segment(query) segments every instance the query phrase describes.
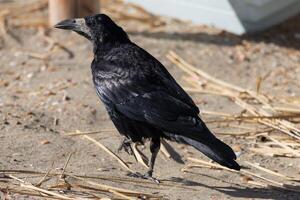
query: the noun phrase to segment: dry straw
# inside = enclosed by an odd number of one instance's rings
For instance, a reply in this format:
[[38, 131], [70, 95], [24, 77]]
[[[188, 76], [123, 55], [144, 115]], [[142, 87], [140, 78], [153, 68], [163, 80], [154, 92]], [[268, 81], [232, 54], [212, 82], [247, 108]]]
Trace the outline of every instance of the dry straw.
[[[271, 99], [273, 98], [266, 95], [256, 93], [256, 92], [242, 88], [242, 87], [231, 84], [216, 78], [201, 70], [191, 65], [175, 53], [171, 51], [167, 54], [167, 58], [177, 66], [192, 77], [197, 77], [197, 80], [202, 80], [206, 83], [204, 89], [201, 84], [196, 84], [192, 81], [196, 79], [189, 79], [189, 83], [193, 86], [189, 91], [198, 92], [219, 95], [229, 97], [235, 103], [242, 108], [246, 110], [249, 117], [254, 117], [252, 119], [259, 123], [280, 131], [296, 139], [300, 139], [300, 131], [295, 124], [287, 120], [286, 117], [280, 118], [273, 105]], [[291, 113], [291, 109], [286, 109], [284, 112], [294, 114], [294, 108]]]

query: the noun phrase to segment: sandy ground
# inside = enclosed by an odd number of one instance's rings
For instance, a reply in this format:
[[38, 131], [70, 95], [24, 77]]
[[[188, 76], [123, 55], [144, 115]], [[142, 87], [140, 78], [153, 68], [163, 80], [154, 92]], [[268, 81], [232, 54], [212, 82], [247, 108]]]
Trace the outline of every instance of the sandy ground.
[[[90, 135], [115, 152], [116, 152], [121, 140], [119, 134], [115, 131], [101, 103], [97, 97], [91, 82], [90, 65], [92, 58], [91, 45], [85, 40], [74, 33], [50, 29], [49, 35], [72, 52], [71, 56], [60, 48], [50, 53], [47, 61], [39, 59], [47, 55], [49, 44], [38, 30], [34, 28], [13, 29], [13, 33], [20, 41], [10, 38], [1, 38], [0, 59], [0, 170], [8, 169], [33, 170], [45, 171], [51, 167], [57, 170], [62, 168], [70, 152], [74, 152], [69, 163], [67, 171], [79, 174], [94, 175], [112, 175], [125, 178], [126, 172], [116, 161], [92, 143], [79, 137], [64, 136], [65, 132], [84, 131], [92, 131], [112, 129], [114, 131]], [[169, 50], [173, 50], [192, 64], [221, 79], [248, 88], [255, 89], [257, 77], [284, 69], [285, 75], [278, 74], [263, 81], [261, 88], [262, 92], [280, 96], [299, 96], [300, 70], [300, 35], [299, 16], [292, 21], [258, 35], [239, 37], [228, 34], [214, 28], [194, 26], [189, 23], [166, 20], [166, 28], [153, 32], [146, 28], [142, 30], [125, 20], [119, 22], [130, 32], [130, 38], [160, 60], [183, 86], [187, 84], [181, 79], [183, 73], [167, 60], [165, 56]], [[190, 173], [180, 172], [185, 165], [166, 159], [160, 154], [157, 160], [154, 175], [164, 182], [185, 187], [157, 186], [149, 187], [124, 183], [119, 186], [157, 194], [167, 199], [210, 199], [214, 200], [227, 199], [300, 199], [300, 193], [267, 188], [254, 187], [245, 183], [240, 175], [221, 170], [205, 169], [192, 169]], [[282, 173], [300, 178], [300, 158], [272, 157], [253, 154], [248, 149], [255, 142], [255, 138], [235, 137], [216, 134], [230, 145], [239, 147], [243, 150], [238, 162], [248, 161], [261, 164]], [[216, 96], [191, 94], [201, 109], [232, 113], [238, 113], [242, 110], [234, 105], [230, 100]], [[169, 143], [178, 151], [184, 162], [188, 164], [187, 157], [192, 156], [209, 160], [191, 148], [172, 143]], [[146, 170], [124, 151], [118, 155], [127, 162], [131, 168], [141, 172]], [[227, 127], [219, 127], [211, 122], [207, 125], [217, 133], [231, 130]], [[211, 116], [203, 116], [206, 121], [213, 120]], [[147, 146], [143, 151], [149, 155]], [[33, 177], [27, 180], [37, 181]], [[299, 186], [294, 189], [300, 190]]]

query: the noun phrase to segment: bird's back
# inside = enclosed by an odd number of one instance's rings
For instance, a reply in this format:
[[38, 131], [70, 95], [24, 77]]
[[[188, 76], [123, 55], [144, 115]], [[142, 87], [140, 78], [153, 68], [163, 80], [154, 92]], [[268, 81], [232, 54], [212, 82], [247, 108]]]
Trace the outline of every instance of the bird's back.
[[[133, 43], [130, 43], [119, 45], [113, 48], [111, 48], [99, 59], [93, 61], [92, 66], [93, 77], [99, 81], [112, 84], [121, 91], [129, 88], [132, 90], [127, 92], [137, 91], [135, 93], [146, 93], [150, 91], [163, 91], [175, 98], [180, 100], [188, 105], [197, 113], [200, 111], [193, 101], [189, 96], [174, 79], [166, 69], [159, 61], [146, 51]], [[130, 95], [126, 97], [130, 98]]]

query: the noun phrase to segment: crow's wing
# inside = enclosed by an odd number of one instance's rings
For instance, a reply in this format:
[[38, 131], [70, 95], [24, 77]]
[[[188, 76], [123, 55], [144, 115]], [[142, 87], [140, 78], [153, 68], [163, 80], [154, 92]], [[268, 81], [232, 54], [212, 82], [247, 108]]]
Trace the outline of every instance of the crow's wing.
[[159, 91], [155, 91], [136, 96], [128, 101], [123, 103], [115, 104], [116, 109], [121, 113], [126, 116], [132, 119], [139, 121], [143, 121], [148, 123], [156, 127], [165, 131], [180, 134], [187, 134], [187, 136], [193, 136], [189, 134], [199, 133], [201, 126], [199, 119], [196, 112], [190, 106], [175, 98], [169, 95], [165, 92]]
[[[106, 90], [105, 96], [109, 97], [114, 102], [123, 102], [132, 95], [143, 94], [149, 92], [162, 90], [172, 97], [181, 101], [191, 107], [195, 112], [199, 113], [199, 110], [191, 98], [174, 79], [160, 62], [145, 50], [133, 44], [132, 44], [122, 48], [114, 50], [101, 61], [93, 61], [92, 66], [92, 70], [95, 86], [103, 86], [103, 88], [98, 88], [99, 92]], [[126, 96], [122, 96], [123, 92], [125, 92]], [[116, 94], [111, 94], [112, 91]]]
[[[101, 67], [97, 66], [92, 67], [93, 78], [96, 89], [99, 96], [104, 103], [108, 104], [127, 117], [134, 120], [146, 122], [165, 131], [170, 131], [175, 133], [194, 132], [199, 132], [199, 126], [201, 121], [198, 117], [199, 110], [192, 100], [176, 82], [163, 66], [157, 61], [160, 65], [138, 68], [134, 69], [111, 62], [92, 63], [95, 65], [101, 65]], [[154, 58], [148, 58], [153, 61]]]

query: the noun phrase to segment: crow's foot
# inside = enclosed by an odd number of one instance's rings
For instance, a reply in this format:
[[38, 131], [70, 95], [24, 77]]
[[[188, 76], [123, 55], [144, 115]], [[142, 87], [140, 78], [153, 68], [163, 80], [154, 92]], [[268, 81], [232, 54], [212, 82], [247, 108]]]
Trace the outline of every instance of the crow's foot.
[[127, 138], [124, 138], [124, 139], [121, 143], [117, 151], [118, 151], [118, 153], [122, 150], [123, 150], [130, 155], [133, 155], [133, 151], [131, 145], [131, 140]]
[[147, 179], [152, 181], [157, 184], [161, 183], [160, 182], [159, 180], [153, 177], [152, 178], [152, 173], [147, 172], [146, 174], [142, 174], [138, 172], [132, 173], [131, 172], [127, 174], [127, 176], [137, 178]]

